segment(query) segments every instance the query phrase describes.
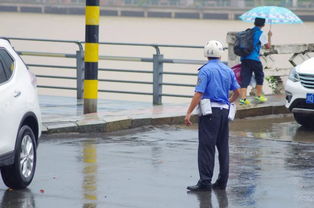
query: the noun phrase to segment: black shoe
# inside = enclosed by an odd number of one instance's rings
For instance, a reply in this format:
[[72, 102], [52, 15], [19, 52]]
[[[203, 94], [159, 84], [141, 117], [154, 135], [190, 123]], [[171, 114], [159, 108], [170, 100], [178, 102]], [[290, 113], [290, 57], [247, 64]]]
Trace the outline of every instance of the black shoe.
[[213, 184], [212, 185], [212, 189], [219, 190], [225, 190], [226, 188], [226, 184], [223, 184], [216, 182]]
[[187, 189], [191, 191], [196, 191], [194, 192], [199, 191], [211, 191], [211, 184], [206, 185], [199, 183], [195, 184], [197, 185], [192, 186], [188, 186]]

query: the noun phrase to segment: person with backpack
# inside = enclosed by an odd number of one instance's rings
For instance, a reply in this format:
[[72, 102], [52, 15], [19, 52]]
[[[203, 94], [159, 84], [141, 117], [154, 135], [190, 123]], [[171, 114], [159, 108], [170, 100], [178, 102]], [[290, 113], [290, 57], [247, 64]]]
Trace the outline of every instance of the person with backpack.
[[[198, 154], [198, 160], [199, 180], [196, 185], [186, 187], [190, 191], [209, 191], [212, 189], [226, 189], [229, 172], [229, 145], [228, 141], [229, 135], [229, 121], [228, 121], [230, 106], [239, 96], [239, 89], [240, 87], [237, 82], [233, 71], [220, 60], [223, 50], [223, 45], [218, 41], [212, 40], [207, 42], [204, 48], [204, 56], [208, 58], [208, 62], [199, 69], [198, 76], [198, 81], [196, 86], [194, 95], [189, 106], [184, 121], [187, 126], [193, 125], [190, 120], [193, 111], [198, 104], [201, 109], [199, 114], [198, 133], [199, 137]], [[219, 175], [217, 180], [213, 185], [211, 184], [212, 180], [215, 158], [215, 147], [217, 147], [219, 157]], [[229, 97], [229, 91], [233, 91], [233, 95]]]
[[254, 27], [243, 32], [237, 34], [234, 50], [236, 54], [241, 56], [241, 80], [240, 87], [241, 85], [240, 94], [240, 105], [248, 105], [251, 103], [247, 98], [247, 88], [250, 83], [253, 72], [256, 80], [256, 93], [255, 100], [259, 103], [267, 102], [267, 98], [263, 96], [263, 89], [264, 75], [263, 68], [262, 64], [260, 60], [260, 50], [262, 46], [265, 46], [268, 50], [271, 45], [271, 41], [272, 33], [270, 30], [268, 33], [268, 41], [266, 36], [261, 29], [265, 26], [265, 18], [255, 18]]

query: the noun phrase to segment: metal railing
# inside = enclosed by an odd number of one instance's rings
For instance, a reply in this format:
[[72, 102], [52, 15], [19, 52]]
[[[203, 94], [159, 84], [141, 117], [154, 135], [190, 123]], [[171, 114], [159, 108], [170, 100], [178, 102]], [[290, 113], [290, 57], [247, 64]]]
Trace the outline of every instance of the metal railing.
[[[126, 56], [105, 56], [101, 54], [99, 56], [99, 60], [134, 62], [152, 63], [153, 67], [148, 70], [107, 68], [99, 67], [99, 72], [117, 72], [143, 74], [152, 74], [152, 81], [132, 80], [108, 79], [99, 78], [98, 82], [147, 85], [152, 86], [152, 91], [150, 92], [123, 90], [117, 90], [99, 89], [98, 92], [111, 93], [116, 93], [153, 96], [153, 104], [159, 105], [162, 104], [162, 96], [188, 98], [192, 96], [166, 92], [163, 92], [163, 86], [190, 87], [194, 87], [194, 84], [184, 83], [163, 82], [163, 76], [168, 75], [189, 76], [196, 77], [197, 73], [178, 72], [164, 71], [164, 64], [187, 64], [200, 65], [205, 63], [205, 60], [174, 59], [166, 58], [161, 53], [160, 48], [175, 48], [198, 49], [203, 49], [203, 46], [179, 45], [151, 44], [124, 43], [104, 42], [100, 42], [99, 45], [127, 46], [128, 47], [149, 47], [154, 49], [154, 53], [151, 58], [146, 57]], [[77, 99], [83, 99], [84, 63], [84, 52], [83, 48], [84, 42], [78, 41], [56, 40], [6, 37], [12, 41], [42, 42], [69, 44], [75, 45], [77, 48], [75, 52], [71, 53], [40, 52], [38, 51], [16, 51], [22, 56], [40, 57], [44, 59], [49, 57], [58, 58], [76, 59], [76, 64], [72, 66], [57, 64], [43, 64], [31, 63], [26, 61], [26, 65], [31, 68], [31, 67], [42, 68], [63, 69], [76, 70], [76, 76], [72, 76], [36, 74], [38, 78], [62, 79], [67, 80], [76, 80], [76, 87], [70, 87], [50, 85], [38, 85], [39, 88], [47, 88], [65, 90], [75, 90]]]
[[107, 80], [99, 79], [99, 81], [114, 82], [127, 83], [152, 85], [154, 90], [150, 93], [144, 92], [125, 91], [109, 90], [104, 90], [100, 89], [99, 92], [120, 93], [128, 94], [149, 95], [153, 95], [153, 104], [162, 104], [162, 96], [175, 97], [190, 98], [191, 95], [174, 94], [168, 93], [163, 93], [163, 86], [189, 87], [194, 87], [195, 85], [183, 83], [163, 82], [163, 76], [166, 75], [193, 76], [195, 77], [197, 73], [174, 72], [170, 72], [164, 71], [164, 64], [193, 64], [200, 65], [206, 62], [203, 60], [173, 59], [164, 58], [164, 55], [160, 53], [160, 48], [178, 48], [203, 49], [203, 46], [179, 45], [151, 44], [118, 43], [101, 42], [100, 41], [99, 45], [117, 45], [134, 46], [151, 47], [155, 49], [155, 53], [152, 58], [133, 57], [111, 56], [100, 56], [99, 59], [101, 60], [124, 61], [146, 62], [153, 63], [153, 67], [152, 70], [131, 70], [100, 68], [99, 67], [99, 71], [127, 72], [130, 73], [149, 73], [153, 75], [153, 82], [137, 81], [113, 80]]
[[[237, 8], [248, 7], [254, 7], [262, 5], [269, 6], [281, 6], [291, 8], [314, 8], [314, 3], [310, 0], [287, 1], [269, 0], [264, 0], [263, 2], [259, 1], [249, 0], [239, 0], [237, 1], [223, 0], [199, 1], [195, 0], [193, 3], [181, 0], [173, 0], [163, 1], [155, 0], [153, 1], [149, 0], [145, 1], [141, 0], [124, 1], [106, 0], [102, 0], [100, 5], [119, 6], [124, 6], [147, 7], [151, 6], [168, 7], [185, 7], [198, 8], [223, 7], [228, 8], [233, 7]], [[1, 0], [2, 3], [28, 4], [55, 5], [61, 6], [68, 5], [66, 6], [84, 5], [86, 0]]]
[[73, 44], [77, 46], [77, 50], [75, 54], [59, 53], [46, 52], [30, 51], [17, 51], [18, 54], [22, 56], [32, 56], [45, 58], [49, 57], [58, 58], [63, 58], [76, 59], [76, 66], [54, 65], [45, 64], [27, 63], [25, 64], [29, 67], [43, 68], [64, 69], [69, 69], [76, 70], [76, 77], [62, 76], [40, 75], [36, 74], [36, 78], [46, 78], [59, 79], [72, 80], [76, 80], [76, 88], [72, 87], [66, 87], [46, 85], [38, 85], [39, 88], [62, 89], [60, 90], [73, 90], [77, 91], [77, 98], [82, 99], [84, 74], [83, 67], [84, 67], [83, 56], [84, 53], [82, 43], [78, 41], [57, 40], [45, 39], [20, 38], [9, 37], [6, 39], [13, 40], [23, 41], [40, 42], [61, 43], [68, 44]]
[[[112, 46], [135, 47], [141, 47], [153, 49], [150, 57], [138, 57], [136, 53], [129, 56], [113, 56], [105, 55], [100, 53], [99, 60], [102, 61], [123, 62], [127, 63], [132, 62], [136, 63], [135, 68], [123, 68], [109, 67], [105, 65], [99, 67], [99, 73], [103, 72], [118, 73], [125, 73], [139, 75], [138, 78], [145, 74], [150, 76], [151, 80], [132, 80], [128, 77], [127, 79], [117, 79], [117, 75], [112, 78], [106, 78], [99, 77], [99, 83], [112, 83], [119, 84], [119, 91], [111, 88], [105, 89], [100, 86], [98, 92], [103, 93], [126, 94], [135, 95], [152, 96], [153, 104], [160, 105], [163, 97], [184, 98], [190, 98], [192, 94], [173, 93], [166, 89], [166, 87], [174, 87], [177, 89], [187, 87], [193, 90], [194, 84], [184, 82], [180, 77], [192, 77], [196, 79], [197, 73], [176, 70], [174, 71], [164, 69], [164, 65], [178, 64], [183, 65], [196, 65], [200, 66], [206, 62], [205, 60], [200, 60], [173, 58], [167, 58], [161, 53], [161, 49], [171, 48], [188, 49], [194, 49], [201, 50], [204, 46], [180, 45], [150, 44], [127, 43], [99, 42], [100, 46]], [[36, 57], [45, 60], [52, 57], [55, 58], [74, 59], [76, 63], [72, 65], [58, 64], [43, 64], [26, 61], [27, 66], [31, 68], [36, 68], [63, 69], [75, 71], [75, 76], [69, 76], [59, 75], [53, 71], [47, 74], [37, 73], [36, 76], [41, 79], [66, 80], [76, 80], [76, 86], [60, 86], [55, 84], [49, 85], [43, 81], [38, 87], [59, 90], [69, 90], [76, 91], [76, 95], [77, 99], [83, 99], [84, 63], [84, 52], [83, 48], [84, 42], [78, 41], [57, 40], [43, 39], [17, 38], [10, 37], [6, 39], [13, 41], [34, 42], [46, 42], [54, 44], [69, 44], [76, 47], [73, 51], [68, 53], [61, 52], [44, 51], [46, 52], [22, 50], [16, 51], [22, 56]], [[291, 67], [284, 67], [271, 64], [272, 60], [270, 54], [290, 54], [293, 56], [289, 60], [292, 65], [295, 65], [294, 60], [300, 55], [308, 57], [310, 53], [314, 53], [314, 44], [298, 44], [296, 45], [274, 45], [272, 49], [265, 52], [263, 57], [266, 76], [276, 76], [278, 77], [287, 76]], [[228, 50], [228, 62], [231, 67], [239, 62], [239, 58], [233, 54], [233, 50]], [[234, 37], [234, 33], [228, 33], [227, 40], [229, 49], [233, 49]], [[152, 87], [149, 91], [144, 91], [141, 87], [131, 90], [129, 86], [134, 84]], [[166, 76], [177, 76], [180, 82], [165, 81]], [[149, 63], [153, 65], [148, 69], [139, 69], [143, 63]], [[119, 50], [117, 54], [121, 54]]]

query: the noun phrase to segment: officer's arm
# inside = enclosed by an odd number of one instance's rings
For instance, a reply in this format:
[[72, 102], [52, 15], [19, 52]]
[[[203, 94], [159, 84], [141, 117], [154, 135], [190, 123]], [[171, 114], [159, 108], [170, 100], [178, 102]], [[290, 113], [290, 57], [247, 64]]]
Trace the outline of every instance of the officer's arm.
[[185, 124], [188, 125], [192, 125], [192, 122], [190, 121], [191, 115], [196, 106], [198, 105], [203, 95], [203, 94], [199, 92], [195, 92], [195, 93], [192, 99], [188, 109], [187, 112], [185, 119]]
[[235, 101], [236, 101], [240, 94], [239, 91], [239, 89], [235, 89], [237, 90], [233, 90], [233, 92], [230, 98], [229, 97], [229, 102], [232, 103]]

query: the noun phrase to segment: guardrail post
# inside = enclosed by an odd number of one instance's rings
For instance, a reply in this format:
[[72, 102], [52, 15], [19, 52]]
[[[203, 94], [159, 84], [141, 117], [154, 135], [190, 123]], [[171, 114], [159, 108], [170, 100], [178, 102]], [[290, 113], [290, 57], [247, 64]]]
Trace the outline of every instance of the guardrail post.
[[76, 51], [76, 65], [77, 69], [76, 73], [77, 77], [77, 99], [83, 99], [83, 93], [84, 71], [84, 55], [82, 50], [78, 51]]
[[154, 54], [153, 57], [153, 104], [156, 105], [161, 105], [162, 103], [162, 83], [163, 73], [162, 75], [163, 69], [163, 55], [159, 54]]
[[98, 89], [98, 70], [99, 48], [99, 19], [100, 13], [99, 0], [86, 0], [86, 12], [85, 19], [86, 23], [85, 30], [85, 52], [84, 57], [85, 65], [84, 70], [85, 68], [84, 87], [84, 114], [93, 113], [97, 113]]

